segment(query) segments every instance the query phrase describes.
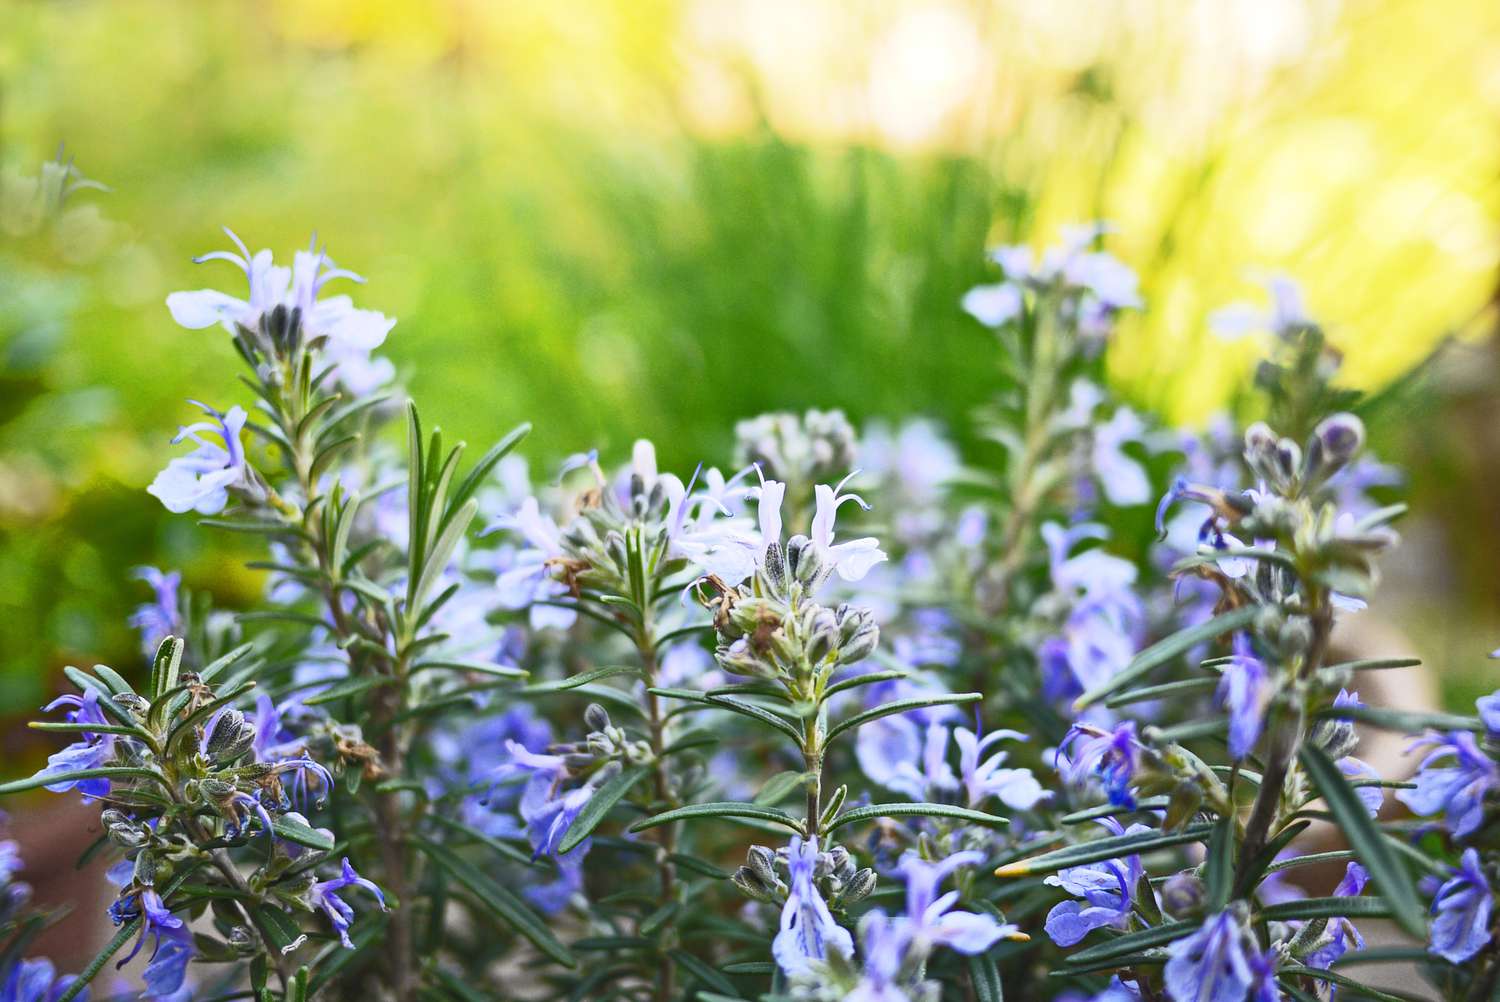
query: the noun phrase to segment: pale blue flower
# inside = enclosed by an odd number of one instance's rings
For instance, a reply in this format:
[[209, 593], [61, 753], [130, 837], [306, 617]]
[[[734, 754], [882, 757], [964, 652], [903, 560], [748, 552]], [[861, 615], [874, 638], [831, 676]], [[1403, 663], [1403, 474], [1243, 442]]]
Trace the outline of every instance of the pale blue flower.
[[1011, 281], [994, 284], [978, 286], [966, 292], [961, 301], [962, 308], [980, 323], [992, 328], [1002, 327], [1019, 317], [1024, 309], [1024, 296], [1020, 286]]
[[565, 557], [561, 541], [561, 531], [554, 520], [542, 513], [535, 497], [526, 497], [513, 515], [503, 516], [487, 530], [504, 529], [517, 533], [529, 546], [515, 555], [513, 563], [497, 577], [498, 602], [505, 608], [530, 610], [531, 624], [536, 629], [552, 627], [566, 630], [577, 618], [576, 611], [551, 604], [568, 595], [568, 586], [551, 575], [552, 563]]
[[179, 606], [179, 591], [181, 576], [179, 572], [164, 572], [152, 566], [140, 566], [133, 569], [134, 576], [147, 582], [153, 590], [153, 600], [138, 607], [129, 619], [130, 625], [140, 631], [142, 651], [149, 658], [155, 654], [162, 641], [169, 635], [181, 635], [183, 631]]
[[896, 869], [907, 884], [906, 915], [912, 947], [925, 957], [935, 947], [943, 946], [968, 955], [982, 953], [1003, 938], [1018, 937], [1016, 926], [1001, 923], [989, 914], [953, 910], [960, 896], [958, 890], [939, 895], [939, 888], [944, 880], [961, 867], [982, 865], [985, 856], [976, 850], [955, 853], [936, 863], [925, 861], [913, 852], [907, 852]]
[[1262, 332], [1281, 333], [1313, 323], [1304, 306], [1301, 290], [1297, 283], [1287, 275], [1278, 273], [1270, 276], [1264, 283], [1270, 298], [1270, 309], [1264, 309], [1245, 302], [1232, 303], [1212, 313], [1208, 322], [1214, 333], [1226, 340], [1236, 340], [1248, 334]]
[[1233, 637], [1233, 652], [1220, 681], [1219, 697], [1230, 714], [1229, 735], [1229, 749], [1233, 758], [1242, 759], [1251, 752], [1263, 730], [1267, 708], [1274, 693], [1266, 663], [1256, 656], [1245, 633], [1239, 632]]
[[206, 515], [218, 514], [226, 507], [230, 488], [246, 487], [249, 483], [245, 456], [240, 439], [248, 417], [243, 408], [235, 406], [223, 414], [204, 404], [196, 402], [213, 420], [182, 427], [173, 440], [174, 444], [190, 438], [198, 447], [187, 455], [172, 459], [147, 488], [170, 512], [183, 513], [191, 510]]
[[[57, 978], [52, 961], [44, 959], [32, 959], [19, 962], [5, 972], [0, 972], [4, 979], [0, 984], [0, 1002], [56, 1002], [71, 986], [77, 980], [72, 975]], [[88, 990], [86, 989], [75, 997], [79, 1002], [88, 1002]]]
[[1146, 504], [1151, 496], [1150, 481], [1141, 463], [1124, 451], [1124, 445], [1140, 442], [1145, 431], [1145, 423], [1129, 408], [1120, 407], [1106, 423], [1093, 426], [1093, 440], [1091, 454], [1093, 471], [1110, 502], [1117, 506], [1132, 506]]
[[1432, 733], [1413, 743], [1412, 748], [1426, 747], [1431, 749], [1412, 780], [1416, 788], [1398, 790], [1395, 796], [1419, 816], [1442, 815], [1443, 823], [1454, 836], [1464, 837], [1477, 830], [1485, 816], [1485, 798], [1500, 785], [1500, 771], [1495, 762], [1479, 748], [1473, 734], [1465, 731], [1453, 731], [1443, 735]]
[[1165, 987], [1172, 1002], [1244, 1002], [1257, 977], [1246, 951], [1250, 935], [1233, 911], [1224, 911], [1207, 919], [1197, 932], [1172, 943], [1168, 949], [1169, 957], [1164, 969]]
[[1001, 750], [983, 758], [988, 749], [1003, 740], [1028, 740], [1025, 734], [1011, 730], [995, 730], [981, 737], [967, 728], [959, 727], [953, 730], [953, 738], [959, 749], [959, 773], [967, 798], [967, 806], [975, 809], [991, 797], [996, 797], [1008, 807], [1017, 810], [1030, 810], [1042, 801], [1050, 798], [1053, 794], [1043, 788], [1028, 768], [1003, 768], [1008, 752]]
[[1493, 894], [1477, 851], [1471, 847], [1464, 851], [1452, 877], [1441, 886], [1434, 898], [1432, 908], [1435, 917], [1431, 927], [1429, 950], [1455, 964], [1466, 962], [1481, 950], [1491, 939], [1490, 920], [1493, 904]]
[[[1095, 929], [1108, 927], [1124, 931], [1130, 923], [1136, 891], [1140, 885], [1144, 870], [1139, 855], [1133, 855], [1065, 869], [1045, 880], [1048, 885], [1059, 887], [1080, 900], [1061, 901], [1050, 910], [1045, 923], [1046, 932], [1059, 947], [1074, 946]], [[1126, 829], [1111, 817], [1099, 821], [1113, 836], [1131, 835], [1152, 830], [1147, 826], [1135, 823]]]
[[333, 267], [325, 253], [312, 249], [295, 253], [291, 269], [274, 265], [269, 249], [252, 254], [233, 232], [225, 230], [240, 253], [215, 252], [197, 257], [195, 261], [224, 260], [239, 266], [248, 279], [249, 295], [244, 301], [214, 290], [172, 293], [166, 301], [175, 321], [192, 330], [219, 324], [233, 334], [239, 326], [254, 328], [263, 314], [277, 306], [300, 310], [302, 326], [311, 338], [324, 338], [321, 351], [336, 366], [335, 377], [355, 394], [369, 392], [390, 379], [395, 371], [388, 361], [370, 358], [370, 352], [382, 344], [396, 321], [376, 311], [355, 308], [350, 297], [343, 295], [320, 299], [325, 284], [340, 278], [362, 283], [364, 279], [350, 271]]
[[853, 941], [849, 932], [837, 924], [814, 881], [818, 852], [817, 837], [805, 839], [794, 834], [791, 839], [787, 851], [789, 893], [781, 913], [779, 930], [772, 942], [773, 957], [787, 977], [812, 974], [814, 963], [826, 960], [830, 953], [837, 953], [848, 959], [853, 953]]
[[[1352, 948], [1357, 950], [1364, 949], [1365, 941], [1353, 923], [1347, 917], [1339, 916], [1328, 920], [1324, 935], [1328, 941], [1304, 958], [1304, 963], [1310, 967], [1327, 969]], [[1352, 861], [1347, 864], [1345, 874], [1333, 892], [1335, 897], [1358, 897], [1366, 887], [1369, 877], [1366, 869], [1357, 862]]]

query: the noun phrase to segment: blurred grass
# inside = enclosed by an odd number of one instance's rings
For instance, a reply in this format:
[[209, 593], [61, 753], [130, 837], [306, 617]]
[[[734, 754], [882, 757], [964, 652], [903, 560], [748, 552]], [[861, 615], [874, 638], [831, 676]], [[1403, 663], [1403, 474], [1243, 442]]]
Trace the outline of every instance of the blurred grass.
[[[1140, 270], [1152, 312], [1125, 325], [1110, 370], [1131, 397], [1187, 420], [1205, 416], [1243, 376], [1254, 346], [1223, 347], [1204, 332], [1203, 316], [1229, 299], [1256, 295], [1245, 275], [1257, 267], [1295, 270], [1367, 387], [1396, 377], [1452, 329], [1474, 333], [1500, 258], [1500, 9], [1483, 2], [1049, 3], [861, 3], [704, 0], [530, 4], [206, 0], [197, 3], [0, 0], [0, 164], [29, 169], [63, 140], [88, 174], [109, 183], [86, 260], [26, 260], [21, 282], [0, 275], [5, 398], [0, 408], [0, 708], [35, 706], [67, 660], [132, 662], [135, 645], [122, 620], [142, 594], [127, 569], [142, 561], [185, 566], [189, 582], [234, 605], [257, 587], [226, 544], [162, 513], [141, 489], [162, 462], [188, 396], [237, 400], [232, 351], [220, 333], [177, 330], [161, 305], [170, 290], [235, 284], [230, 265], [192, 266], [190, 255], [224, 246], [220, 224], [283, 256], [317, 233], [337, 261], [369, 277], [359, 301], [401, 318], [388, 345], [430, 421], [478, 445], [522, 419], [537, 425], [528, 453], [540, 460], [594, 445], [619, 454], [637, 434], [658, 439], [664, 461], [680, 469], [725, 452], [733, 419], [765, 409], [841, 406], [855, 416], [925, 414], [958, 421], [995, 389], [990, 344], [956, 307], [962, 291], [986, 277], [982, 248], [1000, 238], [1051, 239], [1059, 222], [1101, 217], [1118, 223], [1117, 251]], [[25, 311], [15, 290], [47, 290]]]

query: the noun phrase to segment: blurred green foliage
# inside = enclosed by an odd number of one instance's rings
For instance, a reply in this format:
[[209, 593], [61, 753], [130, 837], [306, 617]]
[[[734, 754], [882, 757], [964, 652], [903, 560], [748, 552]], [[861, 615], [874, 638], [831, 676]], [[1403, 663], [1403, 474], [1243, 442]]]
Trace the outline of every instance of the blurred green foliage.
[[[1102, 38], [1100, 25], [1042, 23], [1037, 9], [1013, 4], [949, 4], [972, 14], [980, 58], [969, 77], [916, 63], [910, 95], [934, 81], [963, 91], [930, 132], [841, 124], [819, 86], [878, 62], [929, 24], [861, 14], [859, 5], [820, 4], [821, 17], [764, 46], [731, 4], [672, 2], [553, 5], [0, 0], [0, 167], [28, 173], [63, 140], [82, 168], [113, 189], [79, 194], [87, 208], [60, 242], [8, 236], [0, 249], [0, 711], [35, 707], [69, 661], [132, 665], [140, 658], [124, 618], [146, 592], [129, 569], [144, 562], [184, 568], [188, 585], [241, 604], [257, 586], [232, 541], [167, 516], [142, 490], [166, 456], [188, 396], [222, 398], [233, 366], [228, 339], [175, 328], [161, 302], [169, 291], [237, 283], [223, 263], [193, 266], [190, 256], [227, 245], [221, 224], [281, 256], [315, 238], [369, 281], [360, 303], [400, 318], [387, 346], [427, 418], [453, 435], [487, 442], [498, 428], [534, 421], [528, 453], [537, 464], [592, 445], [618, 455], [638, 435], [657, 439], [665, 465], [724, 456], [734, 419], [772, 408], [843, 407], [855, 418], [925, 414], [956, 422], [997, 389], [985, 334], [957, 309], [962, 292], [988, 275], [983, 248], [1001, 237], [1051, 240], [1055, 222], [1104, 216], [1121, 222], [1120, 253], [1142, 271], [1153, 319], [1128, 325], [1110, 364], [1136, 400], [1197, 416], [1242, 377], [1252, 348], [1222, 349], [1203, 333], [1203, 313], [1248, 289], [1245, 269], [1258, 265], [1311, 265], [1315, 308], [1338, 301], [1352, 274], [1367, 275], [1358, 308], [1333, 316], [1335, 336], [1347, 339], [1353, 369], [1378, 383], [1420, 356], [1485, 302], [1495, 249], [1463, 244], [1462, 268], [1418, 233], [1421, 216], [1375, 242], [1366, 206], [1409, 207], [1423, 177], [1462, 203], [1442, 209], [1472, 231], [1474, 217], [1493, 221], [1494, 163], [1488, 142], [1452, 149], [1425, 136], [1440, 108], [1446, 123], [1484, 122], [1490, 98], [1466, 76], [1452, 73], [1427, 95], [1393, 110], [1384, 88], [1466, 66], [1452, 54], [1380, 56], [1384, 42], [1429, 21], [1422, 4], [1380, 4], [1361, 15], [1310, 16], [1302, 61], [1224, 65], [1211, 129], [1202, 116], [1203, 92], [1162, 69], [1170, 56], [1181, 74], [1216, 70], [1192, 30], [1167, 15], [1172, 5]], [[1315, 232], [1264, 231], [1288, 190], [1330, 193]], [[1355, 141], [1323, 126], [1365, 122], [1390, 148], [1355, 169], [1333, 154]], [[800, 47], [819, 25], [846, 61]], [[1364, 341], [1344, 320], [1396, 318]], [[1470, 59], [1463, 25], [1432, 23]], [[785, 40], [791, 71], [767, 62]], [[1098, 52], [1046, 46], [1086, 38]]]

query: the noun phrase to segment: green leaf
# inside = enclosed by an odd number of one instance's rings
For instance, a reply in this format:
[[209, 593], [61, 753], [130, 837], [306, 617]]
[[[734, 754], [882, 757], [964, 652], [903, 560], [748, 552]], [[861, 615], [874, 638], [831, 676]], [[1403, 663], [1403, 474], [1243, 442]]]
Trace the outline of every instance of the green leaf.
[[1277, 903], [1260, 909], [1259, 917], [1267, 921], [1276, 921], [1340, 917], [1390, 917], [1391, 911], [1386, 901], [1378, 897], [1359, 897], [1339, 896], [1337, 897], [1309, 898]]
[[997, 828], [1009, 824], [1008, 819], [973, 810], [949, 805], [926, 803], [894, 803], [881, 805], [874, 805], [853, 809], [835, 819], [826, 828], [830, 832], [844, 826], [883, 817], [928, 816], [954, 819], [991, 828]]
[[1105, 706], [1113, 708], [1149, 700], [1171, 698], [1186, 695], [1192, 695], [1213, 690], [1221, 683], [1217, 677], [1189, 679], [1142, 687], [1115, 694], [1105, 700]]
[[650, 770], [645, 766], [635, 766], [618, 772], [596, 789], [593, 795], [570, 824], [557, 849], [557, 855], [561, 856], [572, 850], [591, 834], [609, 812]]
[[909, 672], [902, 670], [890, 670], [854, 676], [829, 686], [824, 692], [820, 701], [824, 702], [836, 695], [847, 690], [857, 687], [905, 678], [909, 676]]
[[224, 671], [254, 649], [254, 643], [245, 643], [231, 650], [209, 664], [199, 674], [200, 679], [206, 683], [212, 681]]
[[101, 664], [97, 664], [93, 666], [95, 673], [110, 689], [115, 694], [127, 694], [134, 695], [135, 691], [126, 680], [111, 668]]
[[776, 969], [774, 963], [763, 961], [746, 961], [726, 964], [721, 969], [725, 974], [744, 975], [768, 976], [773, 974]]
[[707, 878], [719, 880], [726, 880], [730, 878], [731, 874], [704, 860], [682, 853], [670, 853], [668, 859], [681, 868], [691, 871]]
[[641, 669], [630, 666], [617, 665], [596, 669], [557, 680], [550, 680], [529, 685], [516, 691], [520, 694], [534, 694], [572, 690], [606, 678], [622, 675], [638, 675]]
[[277, 837], [301, 846], [319, 851], [330, 852], [335, 848], [335, 842], [331, 835], [283, 815], [273, 820], [273, 828]]
[[319, 693], [302, 701], [307, 705], [312, 706], [327, 704], [358, 695], [375, 688], [392, 684], [396, 681], [393, 677], [382, 675], [368, 675], [357, 677], [345, 678]]
[[514, 893], [469, 862], [439, 844], [418, 838], [413, 841], [434, 863], [447, 871], [454, 880], [472, 893], [480, 904], [494, 916], [513, 928], [549, 957], [568, 967], [576, 967], [576, 960], [566, 946], [559, 942], [542, 919]]
[[1379, 658], [1355, 660], [1327, 666], [1321, 670], [1328, 673], [1337, 673], [1367, 670], [1377, 670], [1400, 669], [1420, 666], [1423, 662], [1416, 658]]
[[740, 802], [713, 802], [685, 806], [643, 819], [630, 826], [629, 831], [637, 832], [681, 820], [693, 820], [709, 817], [721, 817], [735, 819], [753, 819], [778, 824], [800, 834], [804, 832], [802, 823], [784, 812], [779, 810]]
[[1234, 817], [1224, 817], [1215, 823], [1208, 844], [1205, 862], [1205, 880], [1207, 891], [1207, 910], [1210, 914], [1222, 911], [1230, 900], [1234, 876], [1236, 849], [1234, 834]]
[[830, 742], [844, 732], [855, 729], [871, 721], [892, 715], [933, 706], [969, 703], [980, 700], [984, 697], [979, 693], [962, 693], [910, 698], [880, 705], [839, 722], [829, 730], [826, 740]]
[[1141, 811], [1166, 809], [1170, 803], [1170, 796], [1163, 795], [1155, 797], [1138, 798], [1134, 810], [1114, 804], [1107, 803], [1069, 813], [1059, 818], [1058, 823], [1066, 825], [1074, 825], [1091, 821], [1104, 817], [1111, 817]]
[[1125, 934], [1079, 951], [1066, 957], [1063, 961], [1070, 967], [1109, 960], [1144, 949], [1165, 945], [1196, 931], [1200, 923], [1189, 921], [1177, 921], [1147, 929]]
[[986, 954], [974, 954], [966, 958], [970, 982], [976, 1002], [1003, 1002], [1003, 992], [1001, 979], [993, 956]]
[[1323, 796], [1336, 822], [1379, 890], [1389, 903], [1393, 917], [1410, 935], [1426, 938], [1426, 917], [1425, 910], [1407, 870], [1403, 867], [1356, 793], [1335, 763], [1318, 747], [1309, 743], [1301, 747], [1299, 758], [1313, 784]]
[[1144, 832], [1097, 839], [1062, 848], [1001, 866], [995, 873], [999, 876], [1022, 876], [1039, 873], [1048, 873], [1065, 868], [1147, 852], [1192, 842], [1205, 842], [1210, 836], [1214, 826], [1210, 823], [1199, 822], [1176, 832]]
[[806, 771], [783, 771], [767, 780], [755, 797], [753, 803], [763, 806], [772, 806], [781, 802], [795, 790], [804, 785], [808, 778]]
[[411, 668], [410, 674], [416, 674], [423, 671], [442, 670], [473, 672], [501, 678], [523, 678], [528, 676], [529, 672], [523, 669], [487, 662], [459, 660], [426, 660], [418, 663]]
[[1360, 996], [1382, 1002], [1410, 1002], [1407, 997], [1392, 994], [1362, 983], [1345, 975], [1328, 970], [1313, 968], [1293, 964], [1280, 967], [1277, 972], [1277, 978], [1306, 977], [1336, 985]]
[[1365, 706], [1342, 706], [1337, 708], [1328, 707], [1318, 712], [1317, 717], [1325, 719], [1343, 719], [1356, 721], [1385, 729], [1411, 733], [1419, 733], [1429, 729], [1440, 730], [1462, 730], [1476, 732], [1483, 731], [1483, 723], [1476, 717], [1437, 712], [1401, 710], [1383, 707]]
[[55, 784], [93, 778], [122, 779], [126, 778], [149, 779], [165, 786], [165, 780], [151, 769], [136, 767], [114, 766], [78, 770], [48, 775], [38, 774], [31, 777], [0, 785], [0, 795], [8, 795]]
[[455, 489], [449, 503], [450, 509], [455, 509], [469, 499], [479, 488], [497, 464], [523, 440], [533, 428], [529, 423], [522, 423], [511, 431], [479, 459]]
[[1142, 651], [1123, 669], [1101, 684], [1087, 691], [1075, 701], [1074, 710], [1081, 710], [1102, 700], [1142, 678], [1153, 669], [1182, 655], [1192, 648], [1219, 636], [1246, 627], [1252, 623], [1258, 612], [1256, 606], [1247, 606], [1216, 616], [1205, 622], [1173, 634]]
[[270, 906], [261, 905], [253, 908], [257, 926], [269, 940], [269, 945], [283, 956], [293, 953], [307, 940], [307, 934], [281, 909]]
[[673, 949], [667, 953], [681, 968], [701, 983], [731, 998], [738, 998], [737, 991], [733, 983], [717, 970], [695, 956], [680, 949]]

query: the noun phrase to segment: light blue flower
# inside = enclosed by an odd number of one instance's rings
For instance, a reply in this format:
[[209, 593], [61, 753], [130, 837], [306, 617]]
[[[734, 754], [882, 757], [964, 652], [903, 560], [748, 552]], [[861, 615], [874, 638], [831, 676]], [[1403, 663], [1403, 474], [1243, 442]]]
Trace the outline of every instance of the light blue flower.
[[215, 290], [181, 291], [167, 296], [167, 305], [177, 323], [192, 330], [220, 324], [233, 335], [239, 325], [254, 329], [263, 313], [279, 306], [300, 310], [302, 326], [310, 337], [324, 339], [321, 350], [328, 361], [335, 363], [335, 377], [355, 394], [370, 392], [394, 376], [394, 369], [387, 360], [370, 358], [370, 352], [381, 345], [397, 321], [375, 311], [355, 308], [350, 297], [343, 295], [320, 299], [324, 286], [336, 279], [364, 282], [356, 273], [334, 267], [324, 252], [313, 249], [296, 252], [291, 269], [274, 265], [269, 249], [252, 254], [234, 233], [224, 229], [240, 253], [221, 251], [199, 256], [195, 261], [223, 260], [235, 264], [245, 273], [249, 287], [248, 299], [242, 300]]
[[908, 852], [897, 866], [897, 871], [907, 883], [906, 920], [912, 949], [924, 957], [935, 947], [946, 947], [967, 955], [982, 953], [1003, 938], [1018, 938], [1020, 934], [1015, 926], [1001, 923], [991, 915], [953, 910], [960, 896], [958, 890], [939, 895], [941, 883], [959, 868], [982, 864], [985, 856], [976, 850], [955, 853], [936, 863], [923, 860], [915, 852]]
[[959, 775], [967, 796], [967, 806], [975, 809], [991, 797], [996, 797], [1009, 808], [1028, 811], [1053, 794], [1044, 789], [1028, 768], [1003, 768], [1008, 753], [1003, 750], [994, 752], [987, 758], [982, 758], [990, 748], [1002, 740], [1028, 740], [1025, 734], [1011, 730], [995, 730], [981, 737], [967, 728], [959, 727], [953, 730], [953, 739], [959, 749]]
[[1219, 684], [1219, 697], [1229, 713], [1229, 749], [1233, 759], [1242, 759], [1250, 753], [1262, 733], [1267, 709], [1274, 693], [1266, 663], [1256, 656], [1246, 634], [1240, 631], [1233, 638], [1233, 652]]
[[162, 641], [169, 635], [181, 635], [183, 631], [179, 606], [179, 591], [181, 576], [179, 572], [164, 572], [152, 566], [140, 566], [133, 569], [133, 575], [149, 584], [153, 592], [153, 601], [138, 606], [129, 619], [130, 625], [140, 631], [142, 652], [149, 658], [155, 654]]
[[1018, 318], [1024, 310], [1024, 296], [1021, 286], [1008, 281], [1000, 283], [978, 286], [966, 292], [961, 301], [961, 307], [983, 325], [993, 328], [999, 328]]
[[1455, 964], [1466, 962], [1491, 940], [1490, 919], [1493, 906], [1493, 894], [1477, 851], [1472, 847], [1465, 850], [1451, 878], [1441, 885], [1433, 901], [1432, 910], [1435, 915], [1431, 928], [1429, 950]]
[[169, 511], [176, 513], [192, 511], [207, 515], [217, 514], [226, 507], [230, 488], [247, 487], [249, 483], [246, 460], [240, 439], [248, 417], [243, 408], [235, 406], [223, 414], [204, 404], [193, 401], [214, 420], [182, 427], [173, 440], [174, 444], [190, 438], [198, 447], [187, 455], [172, 459], [147, 488], [147, 492], [157, 497]]
[[1464, 837], [1477, 830], [1484, 818], [1486, 796], [1500, 786], [1500, 771], [1495, 762], [1478, 747], [1473, 734], [1465, 731], [1453, 731], [1444, 735], [1432, 733], [1413, 743], [1412, 748], [1428, 747], [1432, 749], [1421, 763], [1419, 771], [1412, 780], [1416, 788], [1397, 790], [1396, 797], [1419, 816], [1442, 815], [1443, 823], [1454, 836]]
[[[1144, 872], [1139, 855], [1133, 855], [1065, 869], [1045, 880], [1048, 885], [1059, 887], [1080, 900], [1061, 901], [1052, 908], [1046, 919], [1045, 930], [1058, 946], [1067, 947], [1077, 944], [1095, 929], [1107, 927], [1123, 930], [1128, 928], [1134, 905], [1135, 894]], [[1098, 821], [1115, 836], [1151, 831], [1147, 825], [1135, 824], [1126, 829], [1111, 817]]]
[[[31, 959], [16, 964], [7, 972], [0, 972], [4, 979], [0, 984], [0, 1002], [54, 1002], [63, 995], [76, 980], [72, 975], [57, 978], [52, 961], [44, 959]], [[88, 1002], [88, 990], [84, 989], [76, 998], [80, 1002]]]
[[1236, 302], [1221, 308], [1210, 315], [1208, 322], [1215, 334], [1226, 340], [1236, 340], [1248, 334], [1263, 332], [1280, 333], [1311, 324], [1299, 285], [1287, 275], [1278, 273], [1271, 276], [1264, 282], [1271, 302], [1270, 309], [1264, 309], [1245, 302]]
[[552, 604], [568, 594], [568, 586], [551, 575], [553, 563], [565, 557], [561, 541], [561, 531], [554, 520], [543, 513], [536, 497], [526, 497], [514, 514], [502, 517], [486, 530], [505, 529], [517, 533], [529, 546], [515, 554], [510, 566], [499, 574], [496, 581], [500, 606], [512, 609], [528, 609], [533, 629], [555, 628], [566, 629], [576, 621], [577, 612]]
[[787, 849], [789, 894], [781, 912], [779, 930], [772, 942], [772, 951], [776, 962], [788, 977], [805, 976], [814, 973], [814, 963], [825, 961], [831, 952], [847, 958], [853, 955], [853, 941], [849, 932], [837, 924], [814, 881], [818, 855], [817, 837], [805, 838], [793, 835]]
[[[1306, 966], [1323, 969], [1327, 969], [1352, 948], [1359, 950], [1365, 947], [1364, 939], [1352, 922], [1347, 917], [1339, 916], [1328, 920], [1324, 935], [1326, 942], [1303, 959]], [[1335, 889], [1333, 896], [1353, 898], [1361, 895], [1369, 880], [1368, 872], [1357, 862], [1352, 861], [1347, 864], [1345, 874]]]
[[340, 875], [329, 880], [316, 882], [310, 890], [310, 901], [313, 907], [322, 909], [328, 917], [345, 948], [353, 949], [353, 943], [347, 934], [355, 916], [353, 908], [346, 902], [337, 896], [336, 892], [352, 886], [364, 889], [375, 897], [382, 910], [388, 910], [381, 889], [371, 881], [359, 876], [346, 856], [342, 861]]
[[1208, 918], [1197, 932], [1172, 943], [1168, 949], [1169, 957], [1164, 969], [1165, 987], [1172, 1002], [1244, 1002], [1252, 986], [1258, 979], [1246, 951], [1249, 935], [1235, 911], [1226, 910]]

